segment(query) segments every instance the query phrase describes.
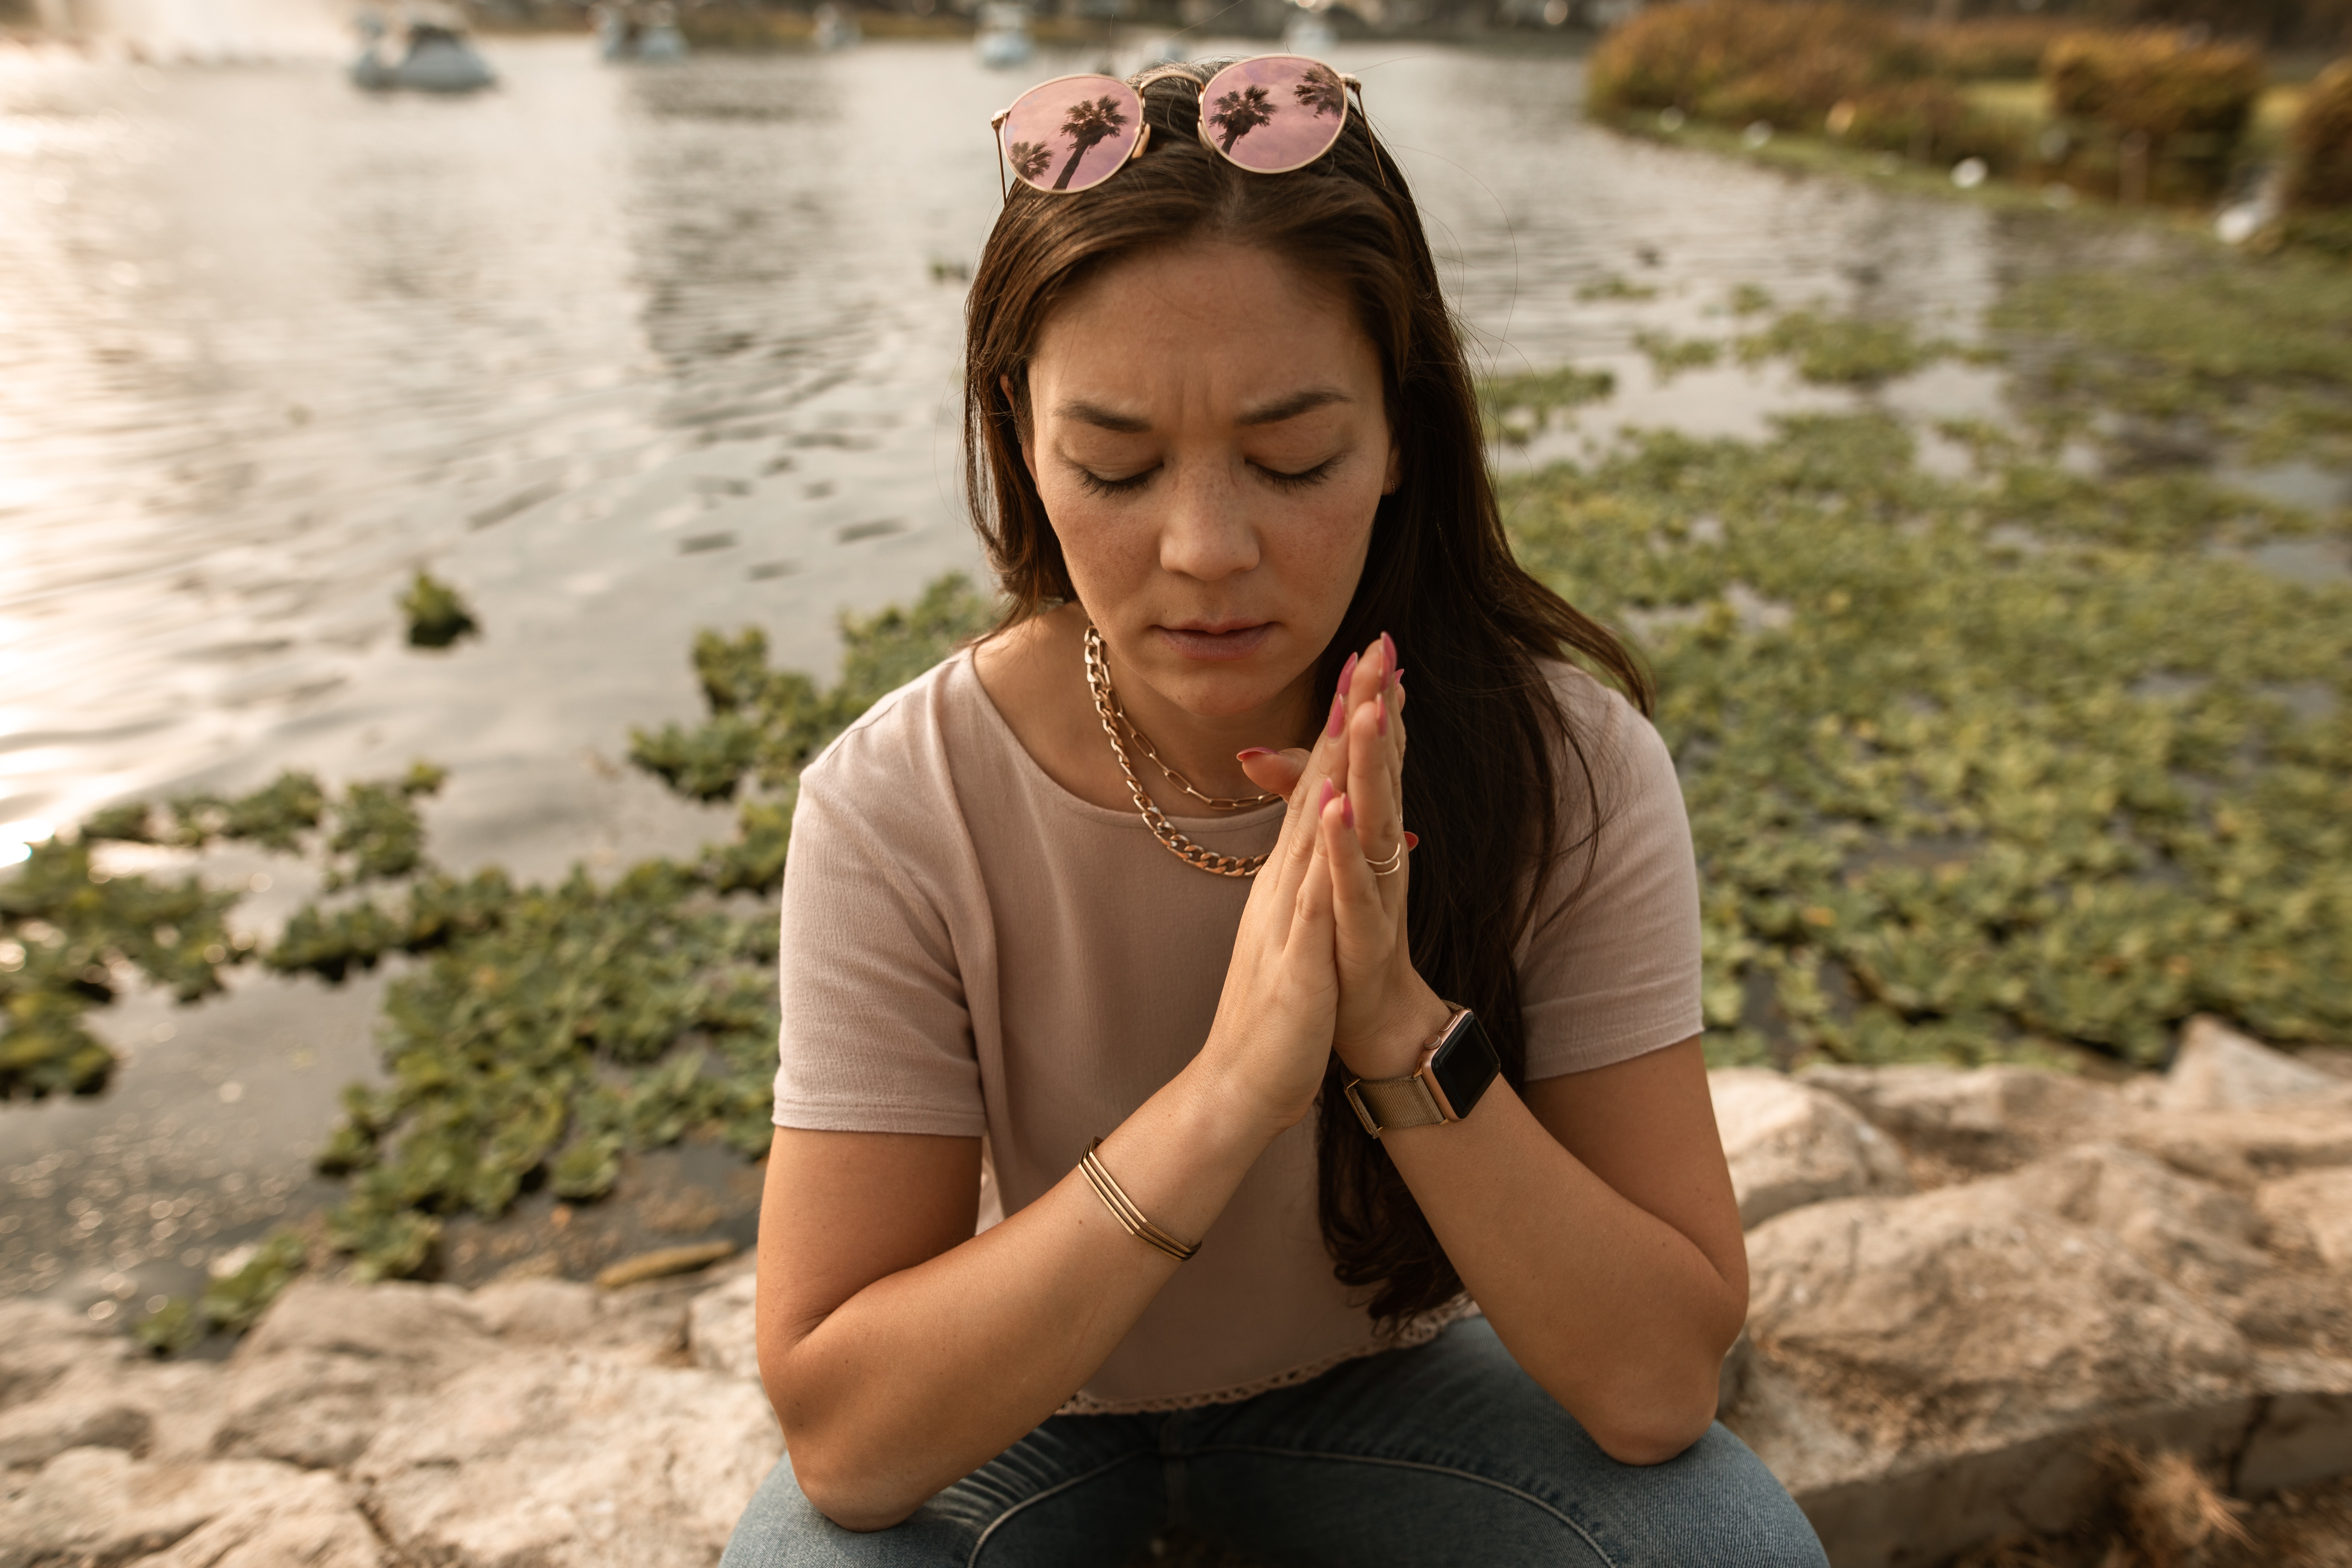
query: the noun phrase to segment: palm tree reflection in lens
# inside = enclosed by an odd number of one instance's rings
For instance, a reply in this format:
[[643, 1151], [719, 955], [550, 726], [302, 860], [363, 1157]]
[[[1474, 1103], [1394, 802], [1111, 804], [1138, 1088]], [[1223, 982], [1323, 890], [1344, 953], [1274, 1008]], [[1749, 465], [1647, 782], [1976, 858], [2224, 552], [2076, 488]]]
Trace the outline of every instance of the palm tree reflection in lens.
[[1051, 162], [1051, 153], [1043, 143], [1031, 142], [1016, 142], [1006, 152], [1013, 174], [1023, 181], [1034, 184]]
[[1276, 111], [1265, 87], [1251, 86], [1243, 91], [1223, 93], [1216, 101], [1216, 110], [1210, 118], [1210, 123], [1223, 132], [1219, 151], [1230, 155], [1234, 142], [1254, 129], [1270, 123]]
[[1059, 192], [1066, 189], [1083, 156], [1100, 142], [1117, 133], [1126, 123], [1117, 99], [1108, 94], [1096, 100], [1078, 100], [1066, 110], [1062, 132], [1074, 140], [1073, 152], [1051, 188]]
[[1319, 63], [1307, 68], [1302, 79], [1292, 89], [1298, 102], [1318, 117], [1341, 114], [1345, 105], [1344, 88], [1337, 74]]

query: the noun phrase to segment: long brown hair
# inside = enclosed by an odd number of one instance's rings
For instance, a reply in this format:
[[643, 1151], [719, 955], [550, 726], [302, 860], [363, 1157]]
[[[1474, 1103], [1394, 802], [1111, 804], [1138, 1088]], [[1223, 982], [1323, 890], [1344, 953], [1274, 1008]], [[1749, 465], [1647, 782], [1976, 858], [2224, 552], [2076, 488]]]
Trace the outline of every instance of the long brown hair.
[[[1019, 450], [1028, 359], [1052, 310], [1097, 270], [1132, 253], [1207, 238], [1266, 248], [1349, 298], [1382, 361], [1389, 420], [1402, 453], [1402, 487], [1379, 503], [1362, 577], [1318, 673], [1317, 710], [1329, 701], [1343, 657], [1386, 629], [1396, 637], [1414, 698], [1403, 808], [1423, 840], [1414, 856], [1408, 903], [1413, 963], [1437, 993], [1480, 1014], [1515, 1089], [1524, 1085], [1526, 1051], [1513, 954], [1560, 862], [1591, 845], [1601, 813], [1575, 811], [1576, 842], [1567, 845], [1558, 773], [1570, 758], [1590, 801], [1593, 773], [1538, 661], [1580, 656], [1649, 711], [1648, 679], [1617, 638], [1524, 572], [1511, 553], [1486, 464], [1477, 401], [1416, 208], [1401, 171], [1352, 110], [1339, 142], [1312, 166], [1278, 176], [1242, 173], [1197, 140], [1198, 89], [1214, 68], [1192, 67], [1195, 81], [1155, 80], [1144, 94], [1149, 151], [1099, 187], [1074, 196], [1041, 195], [1017, 184], [994, 226], [969, 293], [965, 396], [967, 489], [972, 515], [1016, 624], [1074, 595], [1058, 542]], [[1390, 1321], [1439, 1307], [1461, 1290], [1459, 1277], [1393, 1164], [1355, 1121], [1335, 1058], [1319, 1098], [1318, 1136], [1320, 1225], [1339, 1280], [1371, 1291], [1371, 1313]]]

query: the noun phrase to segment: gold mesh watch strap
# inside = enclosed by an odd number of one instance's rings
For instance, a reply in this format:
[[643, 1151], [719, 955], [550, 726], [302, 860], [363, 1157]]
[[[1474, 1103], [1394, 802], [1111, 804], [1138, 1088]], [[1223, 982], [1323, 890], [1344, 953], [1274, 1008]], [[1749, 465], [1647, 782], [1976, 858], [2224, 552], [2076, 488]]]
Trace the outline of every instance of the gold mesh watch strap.
[[1437, 1124], [1445, 1120], [1436, 1100], [1419, 1071], [1404, 1077], [1377, 1080], [1355, 1079], [1347, 1086], [1346, 1094], [1367, 1131], [1377, 1140], [1384, 1131]]

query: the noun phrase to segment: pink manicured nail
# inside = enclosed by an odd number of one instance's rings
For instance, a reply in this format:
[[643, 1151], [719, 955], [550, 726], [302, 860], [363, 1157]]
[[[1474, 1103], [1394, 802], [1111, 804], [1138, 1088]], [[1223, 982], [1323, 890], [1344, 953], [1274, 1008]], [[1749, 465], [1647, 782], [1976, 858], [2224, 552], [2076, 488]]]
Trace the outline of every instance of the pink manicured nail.
[[1383, 668], [1392, 676], [1397, 667], [1397, 655], [1395, 644], [1391, 635], [1385, 632], [1380, 635], [1383, 656]]
[[1338, 678], [1338, 688], [1343, 695], [1349, 687], [1353, 674], [1360, 661], [1360, 656], [1352, 653], [1344, 665]]
[[1344, 825], [1352, 829], [1354, 826], [1351, 798], [1343, 795], [1340, 798], [1342, 805], [1342, 819]]
[[1344, 725], [1345, 707], [1344, 696], [1335, 696], [1327, 730], [1327, 738], [1338, 738], [1342, 732]]
[[1255, 758], [1276, 754], [1270, 748], [1252, 747], [1242, 750], [1235, 754], [1237, 761], [1244, 762]]
[[1321, 782], [1317, 809], [1318, 816], [1326, 809], [1337, 792], [1328, 780]]
[[1391, 690], [1401, 690], [1404, 671], [1401, 667], [1391, 679]]
[[1408, 830], [1403, 836], [1409, 851], [1417, 848], [1420, 839], [1417, 834]]

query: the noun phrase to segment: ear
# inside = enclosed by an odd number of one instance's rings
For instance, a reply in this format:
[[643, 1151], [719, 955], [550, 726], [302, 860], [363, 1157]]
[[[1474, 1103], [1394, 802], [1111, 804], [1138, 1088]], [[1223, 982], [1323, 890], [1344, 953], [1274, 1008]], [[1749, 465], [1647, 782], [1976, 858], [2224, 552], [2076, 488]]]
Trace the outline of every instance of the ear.
[[1030, 472], [1033, 485], [1039, 481], [1032, 449], [1031, 423], [1026, 414], [1025, 401], [1010, 374], [1000, 374], [1000, 388], [1014, 416], [1017, 437], [1024, 465]]

